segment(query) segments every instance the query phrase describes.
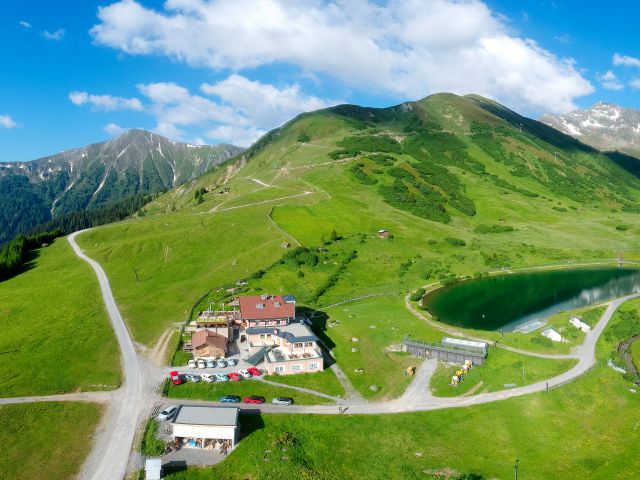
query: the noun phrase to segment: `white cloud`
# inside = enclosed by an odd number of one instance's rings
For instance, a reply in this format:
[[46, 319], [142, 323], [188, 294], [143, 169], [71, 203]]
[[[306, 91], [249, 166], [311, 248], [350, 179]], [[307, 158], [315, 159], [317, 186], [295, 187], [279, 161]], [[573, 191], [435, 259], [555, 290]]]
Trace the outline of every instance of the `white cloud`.
[[631, 80], [629, 84], [633, 89], [640, 90], [640, 78], [636, 78], [636, 79]]
[[303, 74], [325, 74], [346, 85], [370, 93], [403, 98], [417, 98], [439, 91], [483, 94], [504, 102], [515, 108], [556, 111], [568, 111], [574, 108], [574, 98], [593, 92], [593, 87], [576, 69], [572, 60], [559, 58], [532, 41], [511, 34], [506, 20], [496, 15], [480, 0], [391, 0], [382, 4], [370, 0], [326, 2], [315, 0], [166, 0], [162, 11], [147, 8], [133, 0], [122, 0], [98, 10], [99, 23], [90, 30], [95, 42], [134, 55], [162, 54], [176, 61], [217, 70], [228, 69], [236, 71], [277, 64], [295, 65]]
[[24, 20], [22, 20], [17, 23], [24, 28], [28, 29], [32, 28], [32, 25], [28, 22]]
[[107, 111], [124, 110], [142, 110], [143, 108], [141, 101], [136, 98], [127, 98], [108, 95], [95, 95], [80, 91], [72, 91], [68, 97], [72, 103], [79, 106], [87, 104], [91, 105], [96, 108]]
[[43, 37], [49, 40], [56, 41], [60, 41], [65, 36], [66, 32], [67, 31], [63, 28], [59, 28], [59, 29], [53, 32], [49, 32], [48, 30], [44, 30], [42, 33]]
[[616, 66], [627, 66], [636, 67], [640, 68], [640, 58], [622, 55], [615, 53], [613, 57], [613, 64]]
[[108, 123], [104, 128], [105, 132], [112, 136], [116, 136], [120, 135], [126, 131], [127, 129], [115, 123]]
[[0, 115], [0, 127], [4, 128], [9, 129], [16, 127], [17, 127], [17, 123], [8, 115]]
[[604, 89], [616, 91], [624, 89], [624, 85], [619, 81], [614, 73], [610, 70], [605, 73], [597, 75], [597, 78]]
[[281, 88], [249, 79], [243, 76], [235, 74], [215, 84], [202, 84], [201, 89], [208, 97], [191, 94], [188, 89], [174, 83], [164, 82], [137, 85], [138, 89], [150, 102], [148, 112], [155, 116], [157, 124], [155, 131], [171, 138], [198, 143], [191, 139], [189, 132], [195, 129], [203, 130], [207, 138], [248, 146], [267, 131], [287, 121], [299, 113], [326, 107], [328, 103], [316, 97], [303, 94], [299, 85], [289, 85]]

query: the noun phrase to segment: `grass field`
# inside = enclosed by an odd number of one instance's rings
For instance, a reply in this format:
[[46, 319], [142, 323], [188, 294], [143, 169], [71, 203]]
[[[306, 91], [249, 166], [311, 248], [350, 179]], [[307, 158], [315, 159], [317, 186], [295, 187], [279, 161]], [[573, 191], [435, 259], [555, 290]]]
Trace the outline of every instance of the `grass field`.
[[344, 389], [331, 369], [325, 369], [323, 372], [299, 374], [295, 375], [275, 375], [265, 376], [265, 379], [284, 384], [307, 388], [335, 397], [340, 397], [344, 395]]
[[[213, 476], [222, 480], [250, 479], [313, 478], [326, 480], [356, 478], [368, 480], [397, 479], [427, 479], [444, 478], [445, 472], [476, 472], [488, 478], [512, 478], [515, 459], [519, 459], [519, 478], [550, 480], [571, 478], [614, 479], [634, 478], [640, 466], [640, 444], [637, 440], [640, 417], [638, 394], [629, 390], [630, 383], [604, 364], [619, 341], [621, 315], [616, 315], [598, 345], [598, 365], [586, 375], [563, 387], [540, 393], [468, 408], [443, 410], [431, 412], [376, 416], [324, 416], [282, 415], [242, 416], [243, 430], [247, 435], [226, 461], [213, 468], [189, 470], [170, 475], [171, 480], [202, 480]], [[629, 308], [640, 309], [640, 302], [636, 301]]]
[[0, 325], [2, 332], [0, 336], [0, 367], [3, 373], [0, 379], [0, 396], [6, 397], [32, 395], [56, 394], [79, 390], [103, 390], [118, 387], [121, 379], [118, 348], [106, 314], [95, 276], [89, 266], [75, 256], [65, 238], [60, 238], [48, 247], [40, 249], [31, 269], [15, 277], [0, 283]]
[[473, 367], [464, 377], [463, 381], [456, 387], [449, 385], [452, 377], [460, 367], [440, 362], [438, 368], [431, 380], [431, 388], [434, 395], [449, 397], [471, 393], [475, 394], [495, 391], [527, 385], [548, 378], [555, 376], [571, 368], [577, 362], [573, 360], [555, 360], [519, 355], [500, 348], [490, 347], [488, 356], [485, 364]]
[[0, 476], [5, 480], [29, 480], [40, 478], [63, 480], [75, 478], [91, 447], [91, 438], [101, 417], [101, 406], [87, 403], [54, 402], [46, 403], [8, 405], [0, 407], [0, 443], [3, 447], [0, 457]]
[[208, 383], [204, 382], [192, 383], [191, 382], [176, 386], [171, 385], [167, 395], [169, 398], [182, 399], [193, 399], [214, 401], [218, 401], [221, 396], [226, 395], [237, 395], [241, 397], [252, 395], [264, 396], [268, 403], [275, 397], [280, 396], [285, 396], [293, 398], [296, 404], [314, 404], [333, 403], [325, 398], [288, 388], [274, 386], [255, 380], [243, 380], [238, 382], [220, 382]]

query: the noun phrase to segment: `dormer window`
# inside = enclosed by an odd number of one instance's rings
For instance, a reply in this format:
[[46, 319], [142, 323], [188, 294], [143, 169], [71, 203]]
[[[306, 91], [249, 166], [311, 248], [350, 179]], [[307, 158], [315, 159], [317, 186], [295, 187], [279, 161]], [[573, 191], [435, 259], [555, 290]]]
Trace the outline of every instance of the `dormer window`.
[[257, 309], [263, 309], [265, 308], [265, 304], [261, 303], [260, 303], [256, 305]]
[[277, 301], [275, 303], [274, 301], [274, 306], [276, 307], [280, 307], [281, 305], [281, 303]]

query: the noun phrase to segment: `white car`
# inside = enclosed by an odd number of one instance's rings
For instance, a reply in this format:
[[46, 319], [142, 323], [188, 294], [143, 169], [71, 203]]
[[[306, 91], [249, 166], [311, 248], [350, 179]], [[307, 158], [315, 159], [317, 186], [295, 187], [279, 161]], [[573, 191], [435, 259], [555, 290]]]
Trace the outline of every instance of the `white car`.
[[188, 361], [188, 367], [191, 368], [196, 368], [197, 364], [195, 360], [193, 359], [192, 359]]
[[168, 407], [158, 414], [157, 419], [158, 420], [162, 421], [171, 419], [177, 411], [178, 407], [178, 406], [173, 405], [175, 406], [170, 406]]
[[199, 375], [191, 374], [186, 374], [185, 377], [189, 382], [198, 383], [201, 379]]
[[227, 361], [229, 366], [236, 366], [237, 364], [237, 360], [232, 359], [228, 359]]
[[213, 374], [205, 373], [200, 375], [203, 381], [210, 383], [214, 382], [215, 381], [215, 377]]
[[228, 364], [227, 363], [225, 360], [220, 360], [217, 362], [217, 366], [220, 368], [226, 368]]
[[199, 359], [197, 362], [197, 368], [201, 369], [205, 369], [207, 365], [206, 366], [206, 361], [202, 359]]
[[211, 359], [208, 359], [206, 362], [207, 369], [208, 368], [215, 368], [216, 364], [215, 360]]
[[252, 377], [251, 373], [246, 370], [239, 370], [238, 374], [239, 373], [243, 378], [250, 378]]
[[219, 373], [215, 375], [216, 381], [225, 382], [229, 380], [229, 378], [228, 376], [224, 374]]

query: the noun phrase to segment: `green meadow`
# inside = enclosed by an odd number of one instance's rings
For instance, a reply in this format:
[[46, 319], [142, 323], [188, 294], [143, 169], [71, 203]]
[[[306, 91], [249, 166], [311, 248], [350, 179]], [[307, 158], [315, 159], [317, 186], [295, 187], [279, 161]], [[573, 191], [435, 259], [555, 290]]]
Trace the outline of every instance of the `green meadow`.
[[0, 442], [3, 446], [3, 451], [0, 457], [0, 467], [1, 477], [6, 480], [31, 480], [35, 478], [60, 479], [70, 479], [76, 477], [84, 460], [91, 448], [91, 440], [100, 419], [102, 409], [99, 405], [87, 403], [61, 402], [6, 405], [0, 407]]
[[0, 366], [3, 372], [0, 382], [0, 395], [4, 397], [56, 394], [74, 391], [104, 390], [118, 387], [121, 379], [118, 347], [106, 313], [95, 276], [90, 267], [75, 255], [65, 238], [59, 238], [51, 245], [36, 251], [27, 271], [0, 283], [0, 324], [2, 331], [0, 338]]

